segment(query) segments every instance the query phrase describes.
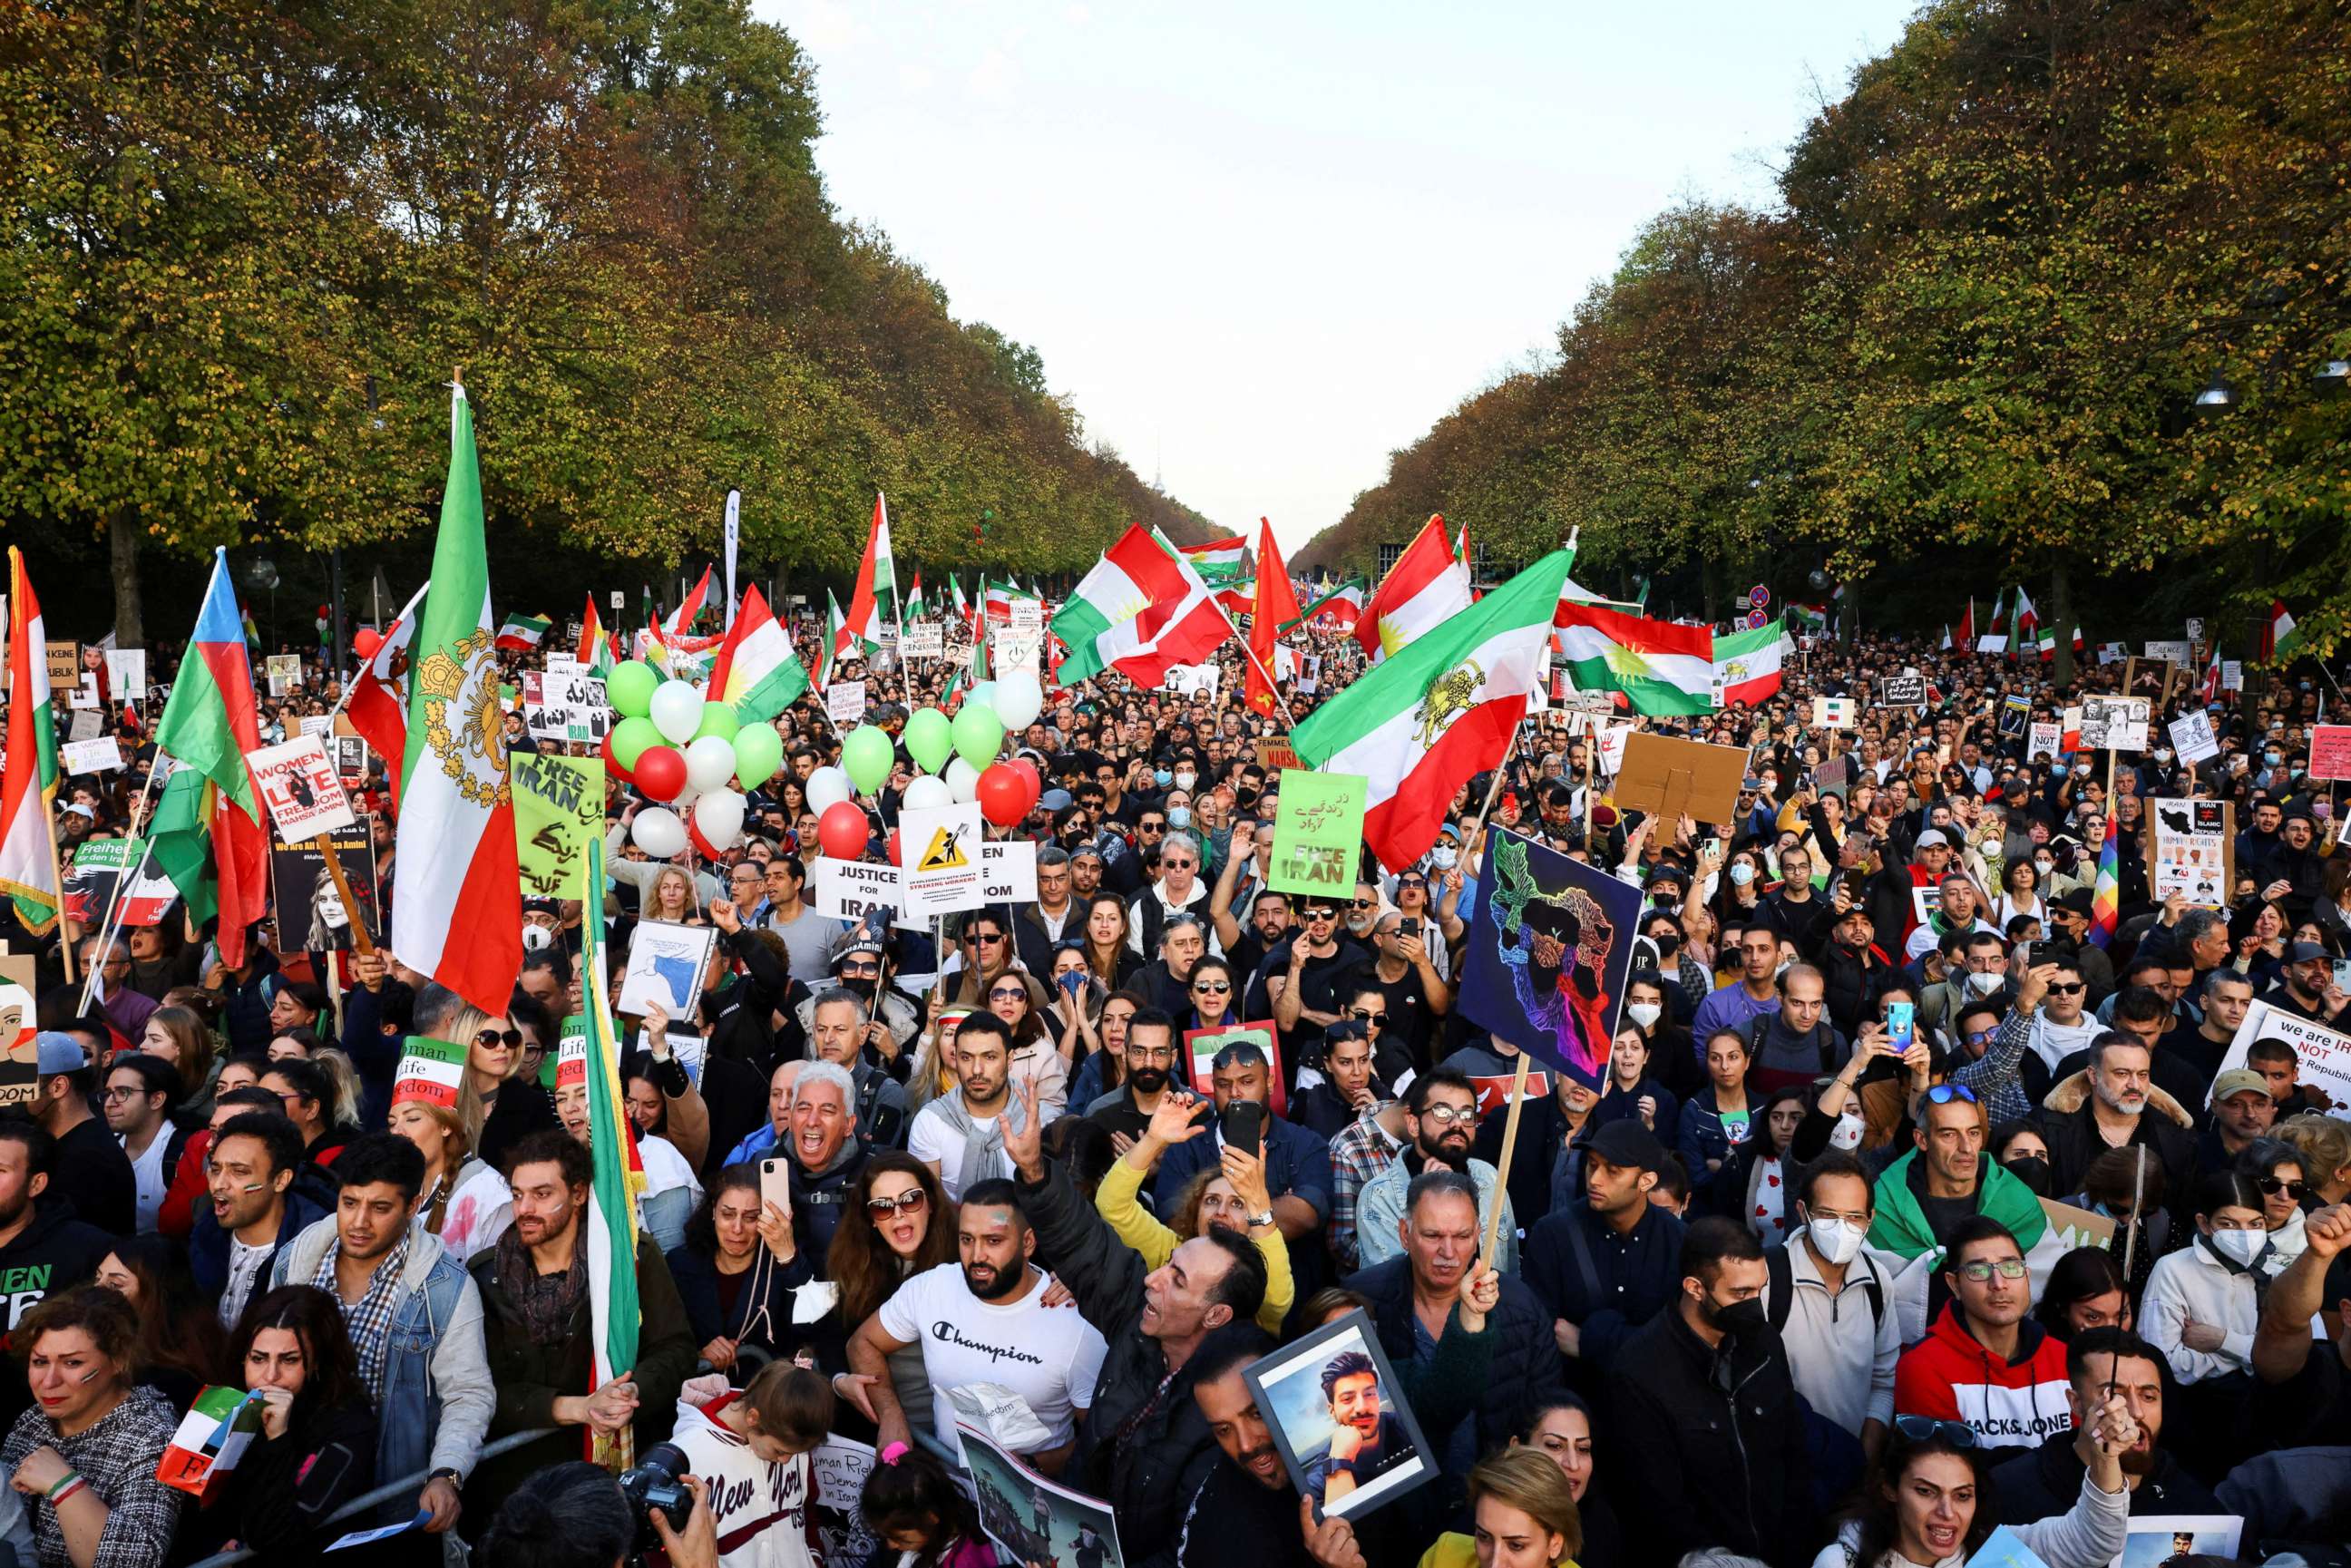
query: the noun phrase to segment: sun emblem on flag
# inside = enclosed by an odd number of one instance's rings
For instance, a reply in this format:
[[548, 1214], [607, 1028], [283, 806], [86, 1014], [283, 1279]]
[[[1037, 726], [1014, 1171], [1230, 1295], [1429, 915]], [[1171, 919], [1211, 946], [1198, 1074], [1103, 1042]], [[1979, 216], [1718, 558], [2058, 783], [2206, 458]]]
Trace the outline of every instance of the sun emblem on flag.
[[1444, 674], [1432, 683], [1414, 716], [1419, 723], [1418, 742], [1424, 751], [1433, 746], [1460, 716], [1475, 706], [1476, 695], [1486, 678], [1481, 667], [1472, 660]]
[[436, 650], [416, 665], [415, 679], [424, 698], [427, 745], [446, 777], [455, 782], [463, 799], [489, 809], [506, 802], [508, 789], [495, 664], [488, 659], [491, 633], [479, 628], [455, 645], [455, 655]]
[[1621, 644], [1610, 643], [1604, 655], [1604, 662], [1611, 674], [1620, 680], [1654, 679], [1656, 673], [1645, 657], [1637, 651]]

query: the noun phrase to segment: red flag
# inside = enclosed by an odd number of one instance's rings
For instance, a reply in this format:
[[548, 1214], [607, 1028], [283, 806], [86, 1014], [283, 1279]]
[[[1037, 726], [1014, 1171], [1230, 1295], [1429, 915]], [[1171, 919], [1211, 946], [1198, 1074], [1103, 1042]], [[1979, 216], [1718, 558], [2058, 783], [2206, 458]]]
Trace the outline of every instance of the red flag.
[[1270, 520], [1261, 517], [1252, 624], [1248, 644], [1249, 654], [1245, 680], [1245, 702], [1255, 711], [1270, 716], [1280, 706], [1271, 680], [1277, 627], [1301, 618], [1301, 612], [1270, 527]]
[[1959, 625], [1955, 639], [1946, 644], [1973, 653], [1976, 634], [1973, 614], [1973, 602], [1971, 595], [1967, 603], [1967, 609]]

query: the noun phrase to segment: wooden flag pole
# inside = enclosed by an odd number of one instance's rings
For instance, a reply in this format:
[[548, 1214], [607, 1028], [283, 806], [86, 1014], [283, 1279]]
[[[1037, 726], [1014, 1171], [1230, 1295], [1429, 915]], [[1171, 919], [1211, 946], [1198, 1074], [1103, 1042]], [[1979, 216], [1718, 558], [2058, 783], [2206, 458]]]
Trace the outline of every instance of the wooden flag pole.
[[1490, 1270], [1494, 1259], [1529, 1072], [1529, 1053], [1521, 1047], [1516, 1052], [1516, 1063], [1495, 1182], [1493, 1200], [1487, 1220], [1480, 1260]]
[[[47, 819], [45, 834], [52, 881], [57, 898], [57, 925], [66, 983], [70, 985], [76, 982], [74, 943], [69, 934], [64, 910], [64, 887], [57, 841], [56, 813], [41, 801]], [[45, 712], [38, 716], [40, 722], [49, 722]], [[40, 800], [36, 787], [34, 800]]]

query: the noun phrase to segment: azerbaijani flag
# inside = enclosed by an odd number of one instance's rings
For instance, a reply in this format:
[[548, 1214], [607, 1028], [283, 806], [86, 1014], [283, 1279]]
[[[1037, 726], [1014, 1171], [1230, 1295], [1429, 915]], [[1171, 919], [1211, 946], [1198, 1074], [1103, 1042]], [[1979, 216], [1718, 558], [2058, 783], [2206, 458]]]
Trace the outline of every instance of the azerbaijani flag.
[[1556, 606], [1554, 621], [1561, 664], [1575, 690], [1625, 692], [1635, 713], [1650, 716], [1689, 716], [1713, 713], [1714, 643], [1710, 628], [1653, 620], [1562, 599]]
[[1171, 665], [1196, 664], [1233, 632], [1229, 619], [1187, 559], [1139, 524], [1133, 526], [1103, 553], [1051, 621], [1051, 631], [1070, 651], [1060, 678], [1071, 685], [1112, 666], [1147, 689], [1159, 687]]
[[1560, 549], [1432, 631], [1411, 641], [1364, 677], [1348, 685], [1293, 731], [1290, 743], [1303, 764], [1316, 771], [1364, 776], [1369, 782], [1364, 837], [1384, 865], [1396, 871], [1414, 862], [1433, 845], [1453, 795], [1477, 772], [1499, 767], [1539, 685], [1553, 617], [1573, 556]]
[[2118, 928], [2119, 892], [2119, 867], [2116, 818], [2111, 811], [2106, 818], [2094, 891], [2089, 934], [2090, 940], [2102, 950], [2109, 946]]
[[1176, 547], [1205, 581], [1217, 586], [1238, 580], [1246, 568], [1247, 541], [1242, 536], [1227, 536], [1196, 544]]
[[520, 888], [496, 659], [480, 481], [469, 402], [461, 384], [453, 390], [450, 461], [430, 583], [419, 615], [413, 646], [396, 845], [400, 873], [391, 946], [403, 962], [494, 1017], [502, 1016], [522, 961]]
[[500, 650], [527, 653], [538, 647], [552, 623], [549, 618], [532, 616], [510, 611], [500, 626], [494, 645]]
[[1743, 703], [1750, 706], [1777, 694], [1782, 688], [1785, 635], [1782, 621], [1775, 620], [1760, 629], [1711, 638], [1713, 678], [1722, 684], [1721, 701], [1725, 707]]
[[[198, 925], [218, 915], [217, 944], [224, 965], [233, 969], [244, 964], [247, 929], [267, 912], [269, 831], [244, 754], [260, 747], [249, 659], [225, 549], [216, 549], [214, 573], [156, 733], [156, 746], [178, 763], [157, 800], [149, 842], [154, 859], [186, 901], [190, 915]], [[213, 875], [204, 874], [208, 854]]]
[[47, 677], [44, 618], [26, 575], [20, 549], [11, 546], [6, 658], [10, 700], [7, 717], [5, 769], [0, 773], [0, 893], [11, 898], [18, 921], [33, 935], [46, 935], [54, 925], [62, 904], [53, 827], [53, 805], [59, 780], [51, 692]]
[[407, 742], [407, 700], [400, 677], [408, 667], [408, 652], [413, 637], [418, 612], [430, 584], [421, 586], [382, 637], [374, 654], [360, 668], [350, 687], [345, 709], [352, 726], [379, 757], [386, 759], [386, 777], [396, 808], [399, 797], [400, 769], [392, 760], [405, 758]]
[[775, 621], [763, 596], [754, 585], [746, 589], [734, 625], [718, 652], [708, 686], [709, 698], [730, 706], [743, 724], [772, 720], [809, 689], [809, 677], [784, 627]]
[[1434, 514], [1379, 585], [1354, 629], [1354, 637], [1375, 664], [1390, 656], [1415, 639], [1437, 628], [1454, 613], [1471, 605], [1473, 598], [1467, 570], [1454, 557], [1442, 516]]
[[[643, 1320], [636, 1267], [638, 1250], [637, 1200], [648, 1186], [633, 1127], [623, 1113], [616, 1033], [607, 1002], [607, 976], [601, 920], [584, 922], [582, 959], [590, 978], [581, 1040], [592, 1173], [586, 1225], [590, 1323], [590, 1390], [634, 1369]], [[610, 1468], [623, 1468], [631, 1461], [627, 1431], [608, 1438], [590, 1437], [590, 1458]], [[602, 886], [603, 846], [600, 837], [589, 836], [588, 886]]]
[[883, 628], [898, 621], [893, 558], [884, 497], [878, 491], [871, 528], [846, 619], [847, 632], [863, 643], [866, 653], [875, 653], [882, 647]]

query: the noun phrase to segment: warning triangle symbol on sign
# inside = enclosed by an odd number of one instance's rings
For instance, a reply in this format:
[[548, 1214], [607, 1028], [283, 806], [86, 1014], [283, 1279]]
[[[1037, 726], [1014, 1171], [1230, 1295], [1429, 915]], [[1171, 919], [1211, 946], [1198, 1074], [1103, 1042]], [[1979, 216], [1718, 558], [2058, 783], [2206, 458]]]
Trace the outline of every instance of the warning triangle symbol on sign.
[[961, 845], [961, 826], [956, 824], [943, 824], [936, 829], [932, 841], [918, 862], [917, 871], [928, 872], [967, 868], [970, 862]]

